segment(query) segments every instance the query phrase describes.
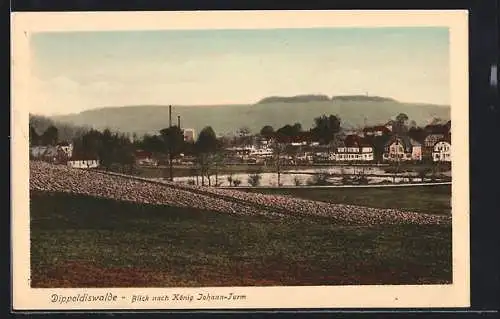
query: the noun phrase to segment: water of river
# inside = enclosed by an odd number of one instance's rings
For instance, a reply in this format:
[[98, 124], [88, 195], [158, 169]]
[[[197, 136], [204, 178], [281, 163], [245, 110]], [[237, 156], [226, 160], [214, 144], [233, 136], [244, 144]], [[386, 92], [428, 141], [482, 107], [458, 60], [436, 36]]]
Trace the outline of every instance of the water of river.
[[[314, 178], [314, 174], [301, 174], [299, 173], [295, 174], [288, 173], [284, 174], [281, 174], [280, 179], [281, 186], [292, 186], [297, 185], [296, 182], [300, 185], [306, 185]], [[278, 173], [262, 173], [259, 185], [257, 186], [278, 186]], [[375, 177], [368, 176], [368, 184], [375, 184], [386, 181], [387, 182], [393, 182], [397, 183], [402, 182], [408, 182], [408, 177], [399, 177], [393, 178], [392, 176], [382, 177]], [[241, 173], [241, 174], [232, 174], [232, 180], [240, 180], [241, 182], [240, 186], [251, 186], [249, 179], [249, 174]], [[196, 177], [189, 176], [187, 177], [180, 177], [174, 178], [174, 181], [184, 183], [196, 183]], [[218, 175], [218, 181], [220, 186], [230, 186], [228, 179], [229, 175]], [[331, 177], [326, 180], [331, 183], [341, 185], [342, 177]], [[211, 185], [215, 185], [216, 181], [215, 176], [211, 176]], [[421, 182], [420, 178], [415, 177], [411, 180], [415, 182]], [[201, 177], [198, 177], [198, 182], [201, 186]], [[205, 185], [208, 185], [208, 178], [205, 178]]]
[[[397, 178], [391, 173], [386, 173], [384, 167], [373, 167], [345, 166], [339, 167], [333, 167], [315, 168], [295, 170], [289, 170], [285, 171], [280, 174], [280, 182], [282, 186], [306, 185], [315, 178], [318, 173], [356, 175], [364, 173], [368, 180], [368, 184], [409, 182], [409, 176], [412, 182], [422, 182], [421, 178], [417, 177], [417, 172], [408, 173], [410, 172], [400, 173]], [[278, 173], [261, 173], [260, 181], [258, 186], [278, 186]], [[250, 180], [250, 173], [236, 173], [231, 175], [232, 180], [238, 180], [242, 182], [238, 186], [251, 186]], [[202, 184], [201, 177], [191, 176], [173, 178], [175, 182], [186, 183]], [[219, 175], [217, 179], [219, 186], [231, 186], [228, 180], [229, 175]], [[342, 176], [328, 177], [327, 182], [337, 185], [342, 185]], [[213, 174], [210, 179], [210, 185], [216, 185], [216, 179]], [[442, 172], [442, 175], [451, 176], [451, 172]], [[208, 185], [208, 178], [205, 177], [205, 185]]]

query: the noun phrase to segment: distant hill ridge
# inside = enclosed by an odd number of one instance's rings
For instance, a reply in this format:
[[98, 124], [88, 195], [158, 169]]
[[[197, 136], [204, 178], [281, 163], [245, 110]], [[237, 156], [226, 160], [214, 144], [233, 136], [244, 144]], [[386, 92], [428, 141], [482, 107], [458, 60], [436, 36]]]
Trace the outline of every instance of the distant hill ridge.
[[327, 101], [355, 101], [362, 102], [360, 101], [381, 102], [397, 102], [396, 100], [391, 98], [385, 97], [376, 96], [360, 95], [349, 95], [333, 96], [330, 98], [326, 95], [310, 94], [308, 95], [299, 95], [287, 97], [283, 96], [273, 96], [264, 98], [257, 102], [257, 104], [282, 103], [304, 102]]
[[399, 103], [398, 101], [392, 98], [386, 97], [375, 96], [361, 95], [346, 95], [344, 96], [334, 96], [330, 99], [333, 101], [355, 101], [362, 102], [360, 101], [375, 102], [392, 102]]
[[329, 97], [325, 95], [297, 95], [295, 96], [288, 97], [278, 96], [273, 96], [264, 98], [257, 102], [257, 104], [282, 103], [281, 102], [289, 103], [296, 102], [305, 102], [324, 101], [328, 101]]
[[[264, 125], [269, 125], [276, 129], [285, 125], [299, 122], [305, 130], [311, 128], [316, 116], [334, 114], [340, 116], [343, 128], [358, 128], [367, 125], [383, 124], [400, 113], [404, 113], [408, 115], [410, 121], [414, 121], [419, 125], [425, 125], [429, 123], [435, 118], [450, 120], [450, 105], [436, 105], [432, 104], [399, 102], [393, 99], [384, 97], [353, 95], [328, 97], [324, 95], [299, 95], [291, 97], [268, 97], [254, 104], [188, 105], [173, 105], [172, 116], [172, 122], [177, 124], [177, 116], [181, 116], [181, 126], [185, 128], [192, 128], [199, 132], [203, 127], [211, 125], [217, 134], [234, 134], [240, 127], [248, 127], [253, 133], [257, 133]], [[140, 135], [151, 133], [155, 133], [168, 126], [169, 120], [168, 105], [137, 105], [133, 106], [109, 106], [97, 109], [87, 110], [77, 114], [71, 114], [52, 117], [52, 120], [80, 126], [91, 126], [98, 129], [107, 128], [125, 133], [136, 133]]]

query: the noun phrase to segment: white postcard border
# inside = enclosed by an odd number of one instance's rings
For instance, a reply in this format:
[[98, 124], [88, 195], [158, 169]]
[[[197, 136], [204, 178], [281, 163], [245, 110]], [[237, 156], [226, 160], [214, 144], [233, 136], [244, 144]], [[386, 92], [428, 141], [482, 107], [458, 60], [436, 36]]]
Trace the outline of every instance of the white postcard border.
[[[11, 108], [12, 194], [12, 242], [13, 308], [17, 310], [140, 309], [314, 308], [401, 308], [466, 307], [470, 305], [469, 280], [469, 184], [468, 117], [468, 38], [467, 11], [460, 10], [432, 11], [236, 11], [214, 12], [127, 12], [83, 13], [79, 12], [63, 13], [13, 13], [11, 17], [12, 24], [12, 104]], [[450, 90], [451, 98], [453, 178], [452, 189], [453, 227], [453, 285], [320, 286], [310, 287], [235, 287], [213, 288], [121, 288], [99, 289], [35, 289], [30, 287], [29, 191], [28, 120], [30, 100], [30, 57], [29, 36], [35, 32], [126, 30], [195, 29], [217, 28], [222, 29], [308, 28], [317, 27], [399, 27], [404, 26], [427, 26], [448, 27], [450, 36]], [[191, 294], [195, 300], [182, 302], [165, 302], [131, 303], [130, 299], [133, 294], [164, 295], [174, 293]], [[197, 293], [223, 294], [246, 295], [245, 300], [231, 301], [210, 301], [196, 300]], [[106, 294], [117, 297], [117, 301], [78, 302], [95, 294]], [[51, 302], [53, 295], [69, 296], [69, 302]]]

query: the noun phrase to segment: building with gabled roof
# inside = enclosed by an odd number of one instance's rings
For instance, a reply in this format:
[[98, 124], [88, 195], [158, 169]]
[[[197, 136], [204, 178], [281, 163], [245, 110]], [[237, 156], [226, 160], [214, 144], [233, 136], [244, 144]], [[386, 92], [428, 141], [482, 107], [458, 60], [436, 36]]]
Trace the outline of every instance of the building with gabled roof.
[[365, 138], [358, 135], [351, 134], [346, 136], [342, 144], [337, 144], [335, 151], [335, 159], [338, 161], [345, 161], [349, 162], [356, 161], [368, 162], [374, 160], [374, 151], [373, 146], [368, 143]]
[[451, 162], [451, 138], [448, 136], [436, 142], [433, 147], [432, 154], [432, 158], [434, 162]]
[[392, 136], [389, 140], [385, 147], [383, 155], [383, 159], [387, 161], [422, 161], [422, 145], [418, 142], [414, 140], [407, 136]]
[[73, 154], [73, 156], [67, 160], [66, 164], [68, 167], [85, 169], [96, 168], [100, 166], [100, 161], [98, 156], [94, 154]]

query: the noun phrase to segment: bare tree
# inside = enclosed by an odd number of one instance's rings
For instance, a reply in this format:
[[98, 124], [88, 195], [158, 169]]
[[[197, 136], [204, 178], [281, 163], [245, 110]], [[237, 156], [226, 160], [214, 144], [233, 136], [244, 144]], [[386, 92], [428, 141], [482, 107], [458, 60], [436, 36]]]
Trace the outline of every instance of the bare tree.
[[281, 159], [283, 152], [284, 154], [285, 149], [284, 145], [276, 141], [273, 145], [273, 151], [274, 163], [276, 167], [277, 176], [278, 180], [278, 186], [281, 186], [281, 179], [280, 181], [281, 173], [281, 169], [282, 163]]
[[207, 176], [209, 186], [211, 186], [209, 167], [213, 159], [213, 155], [217, 150], [217, 142], [216, 135], [213, 129], [209, 125], [201, 131], [195, 144], [200, 171], [202, 178], [202, 186], [204, 186], [204, 177]]
[[165, 148], [168, 153], [169, 165], [169, 170], [170, 180], [173, 181], [173, 159], [179, 155], [181, 151], [184, 142], [184, 138], [181, 129], [176, 126], [171, 126], [160, 131], [161, 137], [164, 144]]
[[249, 128], [245, 126], [238, 129], [237, 133], [239, 138], [239, 142], [245, 144], [249, 144], [249, 143], [251, 132], [250, 128]]

